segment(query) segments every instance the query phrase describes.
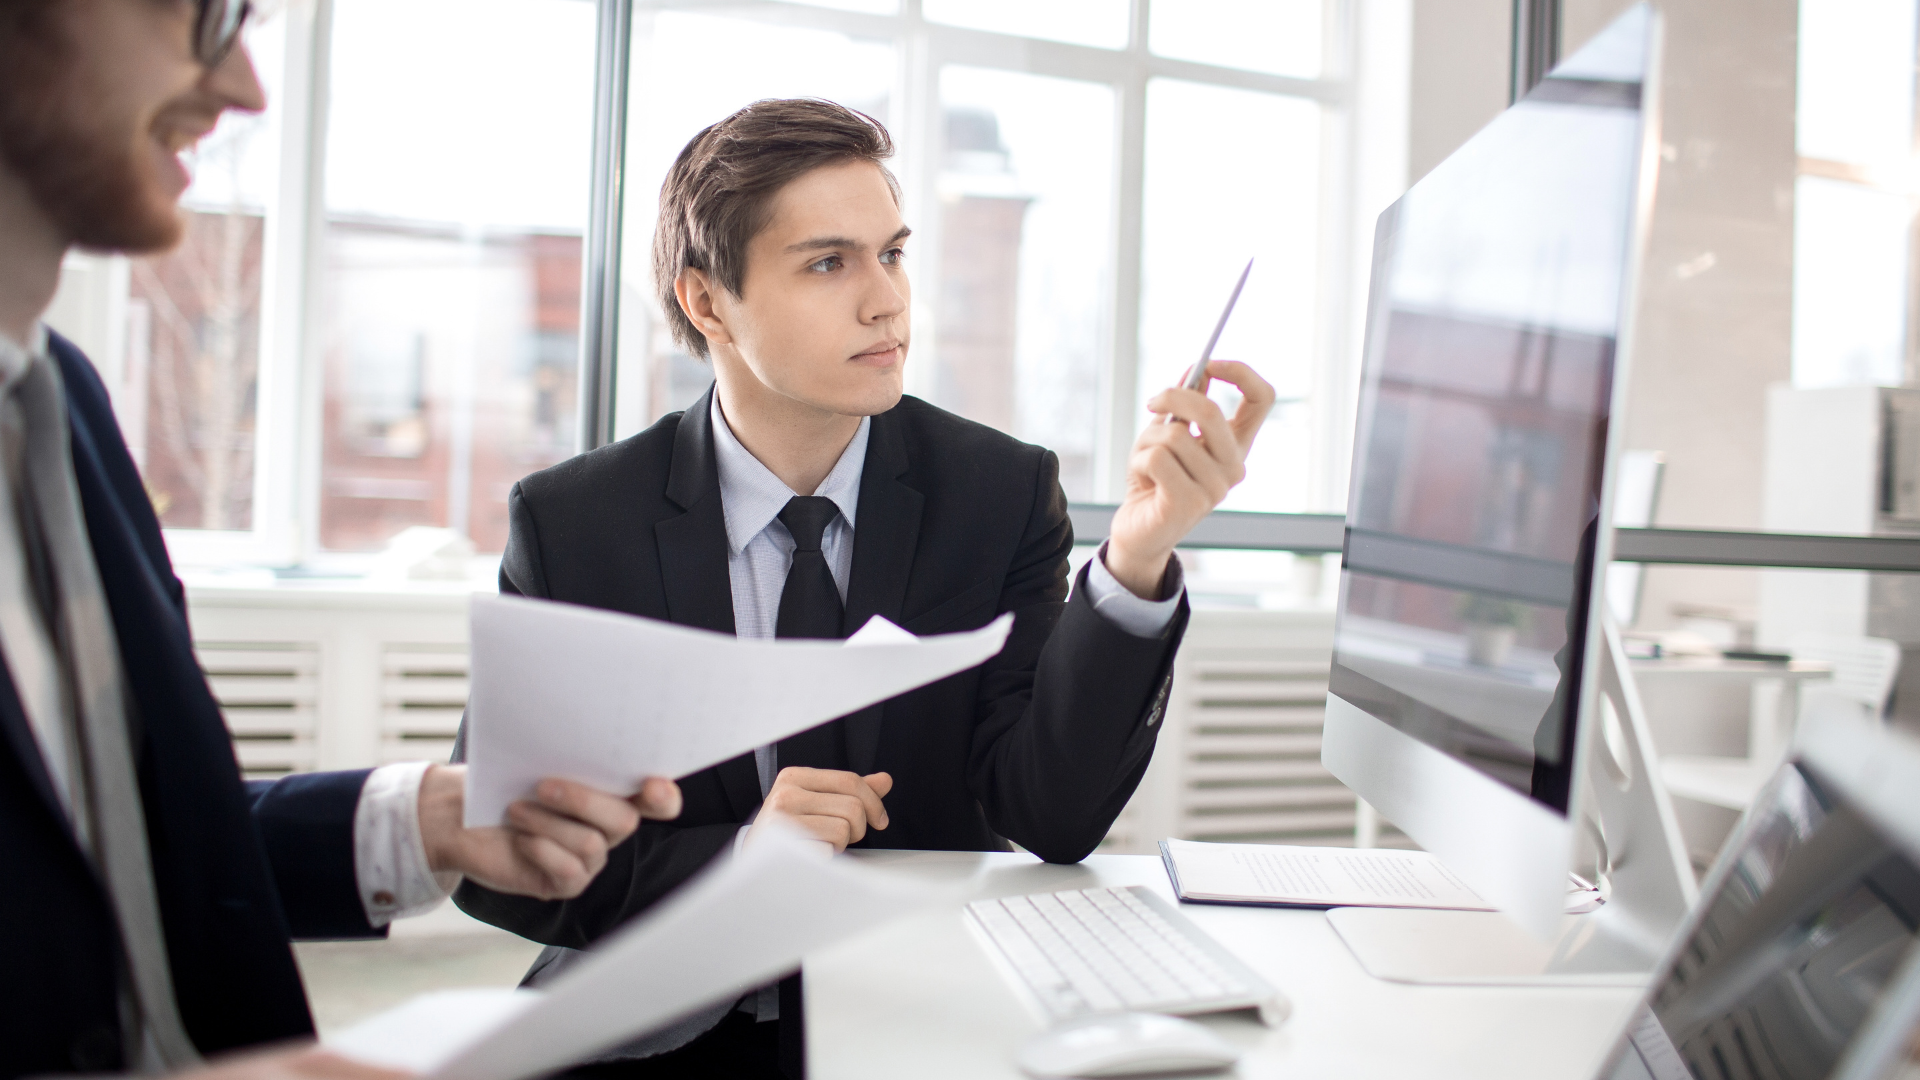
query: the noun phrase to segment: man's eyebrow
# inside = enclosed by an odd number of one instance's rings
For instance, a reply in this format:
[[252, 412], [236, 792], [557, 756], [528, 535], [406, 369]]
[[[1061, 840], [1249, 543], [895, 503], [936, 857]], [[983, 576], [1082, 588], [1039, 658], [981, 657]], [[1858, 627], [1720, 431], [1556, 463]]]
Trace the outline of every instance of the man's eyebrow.
[[[840, 248], [857, 250], [864, 249], [865, 245], [858, 241], [849, 238], [828, 236], [809, 239], [789, 245], [784, 249], [784, 253], [789, 253]], [[911, 235], [911, 227], [903, 226], [886, 241], [887, 245], [897, 243]]]

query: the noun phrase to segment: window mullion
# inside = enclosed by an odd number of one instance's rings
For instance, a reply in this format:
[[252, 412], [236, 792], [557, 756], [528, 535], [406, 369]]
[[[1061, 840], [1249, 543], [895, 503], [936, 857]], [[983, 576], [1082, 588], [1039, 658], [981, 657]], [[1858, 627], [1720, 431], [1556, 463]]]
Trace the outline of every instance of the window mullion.
[[258, 394], [258, 458], [255, 468], [255, 527], [266, 561], [285, 564], [303, 563], [317, 549], [325, 334], [322, 325], [326, 214], [324, 188], [333, 1], [319, 0], [312, 4], [287, 7], [286, 79], [282, 102], [282, 139], [276, 213], [269, 216], [269, 271], [272, 276], [271, 295], [267, 298]]
[[1346, 85], [1339, 104], [1327, 104], [1322, 112], [1321, 221], [1318, 252], [1320, 292], [1315, 308], [1319, 327], [1314, 337], [1317, 352], [1309, 409], [1313, 452], [1309, 482], [1310, 510], [1325, 510], [1335, 506], [1344, 482], [1347, 454], [1344, 389], [1351, 356], [1356, 355], [1349, 304], [1357, 238], [1365, 232], [1355, 185], [1361, 173], [1357, 83], [1361, 67], [1353, 10], [1341, 0], [1324, 0], [1323, 69]]
[[904, 0], [898, 44], [897, 81], [898, 119], [892, 126], [901, 165], [901, 179], [907, 214], [915, 229], [912, 263], [913, 297], [911, 315], [917, 354], [907, 368], [907, 392], [931, 400], [936, 387], [939, 344], [932, 302], [940, 290], [941, 215], [938, 194], [939, 153], [944, 142], [938, 73], [947, 59], [921, 15], [921, 0]]
[[1133, 62], [1118, 87], [1115, 142], [1116, 178], [1109, 358], [1102, 388], [1093, 489], [1101, 496], [1116, 502], [1123, 494], [1127, 463], [1133, 441], [1138, 391], [1143, 234], [1146, 91], [1146, 38], [1151, 0], [1134, 0], [1128, 56]]

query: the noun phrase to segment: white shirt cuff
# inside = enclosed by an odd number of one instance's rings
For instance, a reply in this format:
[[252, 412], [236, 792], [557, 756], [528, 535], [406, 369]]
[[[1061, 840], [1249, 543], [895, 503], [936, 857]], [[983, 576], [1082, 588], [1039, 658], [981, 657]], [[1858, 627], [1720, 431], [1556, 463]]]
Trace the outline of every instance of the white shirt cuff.
[[1169, 594], [1167, 599], [1154, 601], [1142, 599], [1118, 582], [1105, 563], [1106, 545], [1104, 542], [1089, 564], [1086, 582], [1089, 599], [1094, 609], [1126, 633], [1145, 638], [1159, 636], [1173, 619], [1184, 592], [1183, 568], [1177, 555], [1171, 558], [1163, 586]]
[[378, 929], [398, 918], [425, 913], [446, 899], [462, 878], [457, 872], [434, 873], [429, 867], [419, 822], [419, 788], [431, 763], [415, 762], [378, 767], [368, 776], [355, 811], [354, 838], [357, 881], [369, 924]]
[[756, 806], [739, 828], [733, 841], [731, 853], [736, 856], [740, 853], [748, 835], [757, 819], [761, 807]]

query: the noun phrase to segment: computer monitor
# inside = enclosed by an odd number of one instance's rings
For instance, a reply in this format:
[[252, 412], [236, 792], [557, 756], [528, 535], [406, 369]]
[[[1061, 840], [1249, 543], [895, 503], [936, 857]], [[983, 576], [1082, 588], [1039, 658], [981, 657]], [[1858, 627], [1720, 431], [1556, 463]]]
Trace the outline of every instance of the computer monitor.
[[1671, 944], [1642, 1002], [1598, 1075], [1603, 1080], [1696, 1080], [1700, 1078], [1747, 1077], [1787, 1080], [1888, 1080], [1915, 1056], [1915, 1025], [1920, 1013], [1920, 782], [1920, 746], [1875, 725], [1843, 720], [1809, 729], [1797, 761], [1784, 765], [1754, 803], [1708, 875], [1701, 901]]
[[1564, 910], [1576, 828], [1570, 819], [1582, 720], [1592, 713], [1608, 554], [1613, 472], [1635, 285], [1656, 168], [1656, 16], [1645, 3], [1627, 12], [1414, 186], [1378, 219], [1323, 752], [1330, 771], [1509, 916], [1544, 937], [1553, 934]]

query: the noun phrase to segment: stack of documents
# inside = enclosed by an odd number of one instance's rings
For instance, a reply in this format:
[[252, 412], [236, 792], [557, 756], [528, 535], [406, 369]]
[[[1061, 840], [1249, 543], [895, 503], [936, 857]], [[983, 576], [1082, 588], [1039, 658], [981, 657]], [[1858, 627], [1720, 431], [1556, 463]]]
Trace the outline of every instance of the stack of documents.
[[1166, 839], [1160, 843], [1163, 861], [1175, 892], [1182, 901], [1305, 907], [1387, 907], [1495, 911], [1429, 853], [1417, 851], [1207, 843]]
[[976, 631], [919, 638], [877, 616], [848, 640], [754, 640], [581, 606], [509, 596], [474, 596], [471, 605], [471, 688], [467, 719], [466, 826], [500, 825], [510, 802], [529, 797], [540, 778], [561, 776], [611, 792], [634, 793], [647, 776], [681, 777], [980, 664], [1000, 652], [1013, 620], [1009, 614]]
[[584, 960], [542, 990], [458, 990], [423, 995], [326, 1039], [328, 1049], [367, 1064], [419, 1073], [426, 1080], [520, 1080], [579, 1062], [769, 982], [798, 966], [803, 955], [949, 896], [945, 890], [900, 880], [828, 855], [824, 846], [788, 828], [765, 829], [736, 856], [709, 869], [632, 923], [595, 946]]

